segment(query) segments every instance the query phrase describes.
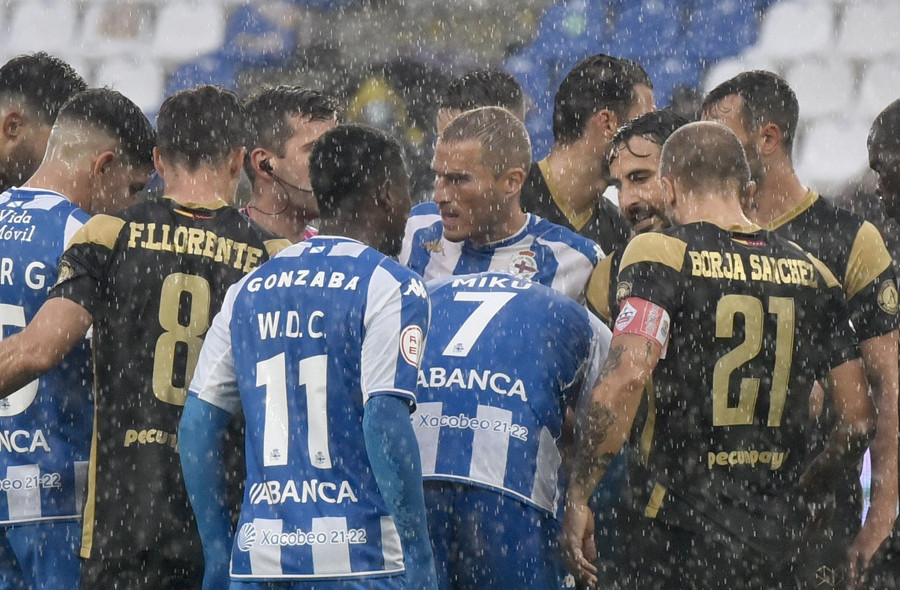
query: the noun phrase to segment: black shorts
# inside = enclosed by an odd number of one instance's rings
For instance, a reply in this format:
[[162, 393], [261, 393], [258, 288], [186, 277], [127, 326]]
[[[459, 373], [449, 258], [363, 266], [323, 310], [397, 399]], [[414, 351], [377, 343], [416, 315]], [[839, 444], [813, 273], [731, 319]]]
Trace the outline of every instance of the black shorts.
[[114, 559], [83, 559], [80, 590], [201, 590], [203, 575], [203, 560], [187, 560], [170, 557], [156, 551], [147, 550], [130, 557]]
[[655, 519], [643, 518], [627, 531], [624, 560], [620, 564], [620, 570], [607, 578], [615, 578], [615, 587], [619, 589], [666, 590], [675, 588], [749, 590], [793, 590], [797, 585], [791, 570], [791, 555], [765, 555], [748, 547], [737, 539], [729, 539], [726, 535], [702, 534], [668, 525]]

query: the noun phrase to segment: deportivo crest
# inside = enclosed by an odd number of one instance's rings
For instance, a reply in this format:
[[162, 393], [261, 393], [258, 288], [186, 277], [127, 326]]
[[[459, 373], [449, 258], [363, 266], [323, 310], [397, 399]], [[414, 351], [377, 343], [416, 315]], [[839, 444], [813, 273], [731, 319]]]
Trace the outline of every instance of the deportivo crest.
[[66, 281], [70, 279], [74, 276], [74, 269], [69, 262], [65, 261], [61, 261], [58, 266], [58, 272], [56, 284], [57, 285], [61, 284]]
[[893, 281], [894, 280], [886, 280], [880, 285], [877, 297], [877, 301], [880, 308], [885, 312], [891, 315], [896, 315], [898, 311], [898, 291]]
[[534, 252], [529, 250], [523, 250], [514, 255], [511, 260], [508, 269], [510, 273], [527, 279], [531, 279], [537, 274], [539, 269], [536, 260], [536, 256]]

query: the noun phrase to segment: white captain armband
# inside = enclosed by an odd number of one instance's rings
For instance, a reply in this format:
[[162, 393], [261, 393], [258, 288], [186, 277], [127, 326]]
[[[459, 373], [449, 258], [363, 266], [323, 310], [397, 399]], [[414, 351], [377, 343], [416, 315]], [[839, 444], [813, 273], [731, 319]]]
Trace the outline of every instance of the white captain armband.
[[620, 334], [634, 334], [642, 336], [659, 344], [662, 350], [661, 358], [665, 358], [665, 354], [670, 334], [670, 318], [668, 312], [660, 306], [642, 298], [630, 297], [623, 301], [614, 326], [613, 336]]

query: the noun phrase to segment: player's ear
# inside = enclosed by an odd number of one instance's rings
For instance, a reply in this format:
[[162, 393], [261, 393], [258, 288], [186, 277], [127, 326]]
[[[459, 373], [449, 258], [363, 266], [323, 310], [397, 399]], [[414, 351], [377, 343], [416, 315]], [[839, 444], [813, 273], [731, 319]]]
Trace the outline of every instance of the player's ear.
[[243, 166], [246, 150], [243, 146], [240, 149], [236, 150], [232, 157], [228, 167], [229, 175], [233, 178], [237, 178], [240, 176]]
[[91, 170], [92, 176], [99, 177], [108, 171], [116, 158], [115, 154], [112, 150], [107, 150], [98, 155], [92, 162]]
[[610, 138], [614, 136], [618, 128], [618, 118], [615, 113], [608, 109], [601, 109], [588, 119], [588, 126], [592, 128], [604, 136]]
[[759, 150], [762, 155], [766, 156], [770, 155], [782, 146], [783, 133], [781, 129], [773, 123], [767, 123], [761, 127], [757, 135], [757, 141], [759, 145]]
[[504, 171], [501, 178], [505, 192], [508, 194], [518, 193], [523, 187], [527, 175], [522, 167], [515, 167]]
[[153, 149], [153, 157], [154, 167], [159, 177], [165, 179], [165, 165], [160, 155], [159, 149], [155, 146]]
[[251, 167], [255, 173], [257, 178], [264, 176], [271, 177], [272, 171], [271, 161], [274, 156], [264, 149], [259, 147], [252, 149], [247, 157], [250, 163]]
[[0, 132], [4, 141], [14, 141], [18, 140], [22, 129], [23, 117], [22, 112], [15, 109], [10, 109], [3, 117], [1, 125]]
[[666, 208], [671, 209], [675, 207], [677, 198], [674, 184], [671, 178], [663, 176], [660, 179], [664, 191]]

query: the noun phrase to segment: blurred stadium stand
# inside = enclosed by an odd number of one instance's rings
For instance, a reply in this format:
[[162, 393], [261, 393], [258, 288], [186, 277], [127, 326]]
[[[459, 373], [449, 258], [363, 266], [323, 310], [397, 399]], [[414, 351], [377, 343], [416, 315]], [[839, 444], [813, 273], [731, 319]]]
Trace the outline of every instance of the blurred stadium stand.
[[[784, 75], [799, 94], [802, 120], [795, 155], [803, 179], [823, 191], [836, 190], [865, 169], [865, 131], [875, 114], [900, 95], [900, 38], [894, 30], [900, 19], [900, 0], [529, 0], [275, 0], [7, 0], [0, 4], [0, 24], [8, 31], [0, 40], [0, 58], [7, 59], [22, 52], [45, 50], [69, 60], [91, 83], [113, 86], [131, 97], [149, 114], [155, 113], [166, 94], [207, 81], [246, 92], [265, 82], [290, 82], [321, 86], [344, 96], [359, 117], [378, 116], [396, 127], [406, 117], [400, 132], [422, 158], [428, 159], [434, 100], [441, 81], [474, 67], [503, 66], [520, 80], [529, 98], [528, 126], [534, 140], [536, 157], [543, 157], [553, 141], [550, 129], [554, 92], [575, 61], [599, 51], [631, 58], [643, 64], [654, 81], [658, 106], [685, 100], [684, 110], [696, 104], [698, 94], [743, 70], [765, 68]], [[383, 77], [407, 104], [402, 118], [362, 103], [373, 78]]]

